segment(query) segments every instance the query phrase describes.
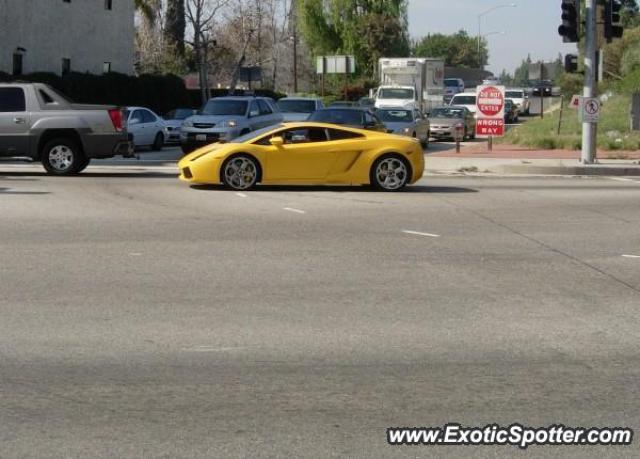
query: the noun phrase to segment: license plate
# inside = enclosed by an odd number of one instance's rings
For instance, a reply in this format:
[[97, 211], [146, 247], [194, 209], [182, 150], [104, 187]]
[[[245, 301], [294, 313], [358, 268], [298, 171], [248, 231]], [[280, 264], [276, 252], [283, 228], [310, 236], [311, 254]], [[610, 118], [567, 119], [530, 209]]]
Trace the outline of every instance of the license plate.
[[196, 135], [196, 140], [199, 141], [206, 141], [207, 139], [207, 138], [206, 134], [200, 134]]

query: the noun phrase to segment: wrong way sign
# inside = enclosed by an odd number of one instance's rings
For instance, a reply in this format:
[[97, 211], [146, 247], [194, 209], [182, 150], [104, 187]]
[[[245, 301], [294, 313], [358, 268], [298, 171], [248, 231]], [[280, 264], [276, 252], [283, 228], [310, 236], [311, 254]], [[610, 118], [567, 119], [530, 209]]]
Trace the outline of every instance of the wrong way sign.
[[496, 137], [500, 137], [504, 135], [505, 127], [504, 117], [505, 99], [505, 86], [484, 85], [477, 87], [476, 93], [476, 136], [481, 138]]

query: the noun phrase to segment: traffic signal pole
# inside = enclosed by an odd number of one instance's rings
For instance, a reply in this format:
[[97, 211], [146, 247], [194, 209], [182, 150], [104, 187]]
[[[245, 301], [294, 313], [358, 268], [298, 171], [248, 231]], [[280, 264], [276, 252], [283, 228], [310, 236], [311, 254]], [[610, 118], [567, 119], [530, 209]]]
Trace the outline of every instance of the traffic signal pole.
[[[595, 96], [595, 66], [596, 62], [597, 32], [597, 21], [596, 0], [586, 0], [585, 35], [584, 82], [584, 86], [583, 97], [590, 98]], [[593, 123], [583, 122], [582, 131], [582, 148], [581, 159], [583, 164], [594, 164], [596, 157], [597, 124]]]

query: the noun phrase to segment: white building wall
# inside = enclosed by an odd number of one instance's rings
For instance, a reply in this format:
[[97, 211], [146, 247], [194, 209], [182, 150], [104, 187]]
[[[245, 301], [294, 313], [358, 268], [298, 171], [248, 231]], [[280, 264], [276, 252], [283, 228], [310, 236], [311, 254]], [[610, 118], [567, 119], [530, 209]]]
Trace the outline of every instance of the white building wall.
[[127, 74], [134, 73], [134, 41], [135, 37], [133, 0], [112, 0], [112, 10], [105, 10], [105, 0], [73, 0], [69, 3], [59, 0], [0, 0], [0, 71], [12, 73], [13, 55], [18, 47], [26, 49], [23, 56], [23, 73], [42, 72], [62, 73], [62, 58], [70, 58], [72, 71], [103, 74], [103, 62], [111, 62], [111, 71]]

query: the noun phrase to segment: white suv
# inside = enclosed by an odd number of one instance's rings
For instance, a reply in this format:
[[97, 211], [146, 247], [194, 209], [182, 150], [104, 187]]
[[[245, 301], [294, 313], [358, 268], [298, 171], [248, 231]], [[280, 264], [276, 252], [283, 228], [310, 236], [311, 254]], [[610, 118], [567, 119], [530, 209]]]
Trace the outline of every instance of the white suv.
[[517, 107], [520, 114], [526, 115], [530, 115], [530, 101], [529, 96], [525, 90], [521, 89], [512, 89], [510, 88], [505, 90], [505, 99], [511, 99]]

